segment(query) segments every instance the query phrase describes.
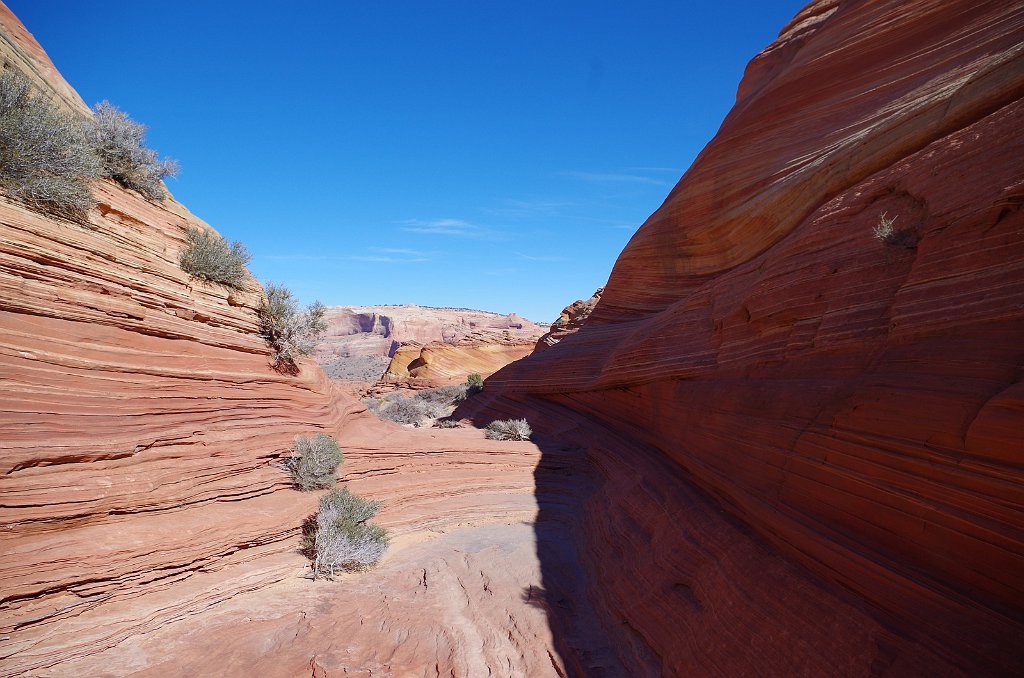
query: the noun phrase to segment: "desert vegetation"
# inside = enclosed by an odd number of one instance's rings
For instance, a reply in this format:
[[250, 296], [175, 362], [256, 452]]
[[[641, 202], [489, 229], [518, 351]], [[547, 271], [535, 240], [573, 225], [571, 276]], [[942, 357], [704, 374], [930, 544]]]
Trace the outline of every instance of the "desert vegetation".
[[83, 222], [93, 203], [89, 182], [101, 174], [101, 165], [81, 120], [59, 109], [40, 93], [35, 91], [23, 74], [7, 69], [0, 76], [0, 188], [9, 196], [27, 204], [35, 210]]
[[85, 119], [63, 110], [42, 93], [35, 90], [27, 78], [15, 70], [9, 69], [0, 74], [0, 190], [41, 212], [83, 222], [94, 203], [90, 181], [99, 177], [110, 177], [125, 187], [137, 191], [151, 201], [164, 198], [162, 179], [177, 174], [177, 164], [171, 160], [158, 158], [157, 153], [143, 145], [146, 128], [106, 101], [96, 105], [93, 117]]
[[479, 373], [472, 373], [468, 375], [466, 384], [467, 390], [467, 397], [476, 394], [483, 390], [484, 384], [484, 380]]
[[380, 502], [367, 500], [351, 493], [347, 488], [333, 490], [321, 498], [318, 513], [306, 521], [303, 527], [303, 552], [311, 561], [312, 579], [323, 577], [331, 580], [337, 572], [365, 570], [377, 563], [388, 547], [389, 537], [386, 530], [370, 521], [378, 512], [381, 506]]
[[162, 200], [166, 194], [161, 181], [167, 176], [177, 176], [178, 164], [170, 159], [159, 159], [157, 152], [144, 146], [146, 126], [134, 121], [125, 113], [104, 100], [95, 106], [93, 118], [85, 123], [86, 129], [94, 149], [102, 165], [102, 175], [113, 179], [126, 188], [134, 190], [151, 200]]
[[182, 250], [179, 260], [180, 268], [194, 277], [221, 284], [237, 289], [242, 287], [249, 273], [246, 265], [252, 257], [240, 241], [235, 241], [229, 245], [225, 239], [215, 232], [190, 227], [186, 234], [186, 247]]
[[324, 306], [318, 302], [314, 302], [304, 309], [300, 309], [298, 301], [287, 287], [271, 283], [266, 283], [266, 295], [259, 310], [259, 331], [272, 350], [272, 360], [275, 367], [287, 372], [297, 371], [296, 361], [301, 356], [310, 354], [327, 329]]
[[296, 486], [304, 491], [334, 487], [337, 480], [337, 470], [343, 461], [343, 453], [338, 443], [333, 437], [321, 433], [311, 438], [301, 436], [296, 438], [293, 456], [288, 460], [287, 467]]
[[880, 216], [878, 224], [872, 228], [873, 236], [883, 244], [894, 247], [901, 247], [909, 249], [916, 249], [918, 238], [912, 229], [898, 229], [894, 226], [899, 216], [889, 218], [884, 211]]
[[453, 384], [437, 388], [421, 390], [410, 396], [396, 394], [384, 399], [363, 399], [364, 403], [381, 418], [403, 424], [419, 425], [426, 419], [437, 419], [448, 415], [472, 393], [469, 384]]
[[496, 440], [523, 441], [529, 440], [532, 434], [532, 430], [526, 419], [511, 420], [495, 420], [488, 425], [486, 432], [486, 438]]

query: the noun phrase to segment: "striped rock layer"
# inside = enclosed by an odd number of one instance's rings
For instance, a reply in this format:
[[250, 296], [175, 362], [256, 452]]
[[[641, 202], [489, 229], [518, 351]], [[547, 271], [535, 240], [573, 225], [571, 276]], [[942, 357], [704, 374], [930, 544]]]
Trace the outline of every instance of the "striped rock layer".
[[[1020, 670], [1024, 640], [1024, 136], [1024, 3], [933, 0], [874, 2], [823, 0], [809, 4], [747, 68], [732, 111], [694, 164], [624, 249], [596, 308], [578, 332], [490, 377], [477, 417], [528, 415], [536, 432], [580, 415], [586, 419], [552, 446], [586, 448], [573, 472], [587, 478], [577, 492], [579, 544], [592, 575], [592, 592], [623, 639], [620, 655], [635, 674], [793, 675], [802, 666], [819, 668], [806, 675], [1008, 674]], [[796, 564], [818, 584], [782, 577], [764, 547]], [[569, 578], [554, 556], [542, 565], [549, 583]], [[895, 220], [893, 235], [882, 241], [873, 234], [883, 215]]]

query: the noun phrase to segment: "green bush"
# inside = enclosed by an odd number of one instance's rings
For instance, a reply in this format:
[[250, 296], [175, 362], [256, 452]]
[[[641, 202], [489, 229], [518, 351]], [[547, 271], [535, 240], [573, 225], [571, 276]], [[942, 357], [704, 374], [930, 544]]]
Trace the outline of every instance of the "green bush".
[[11, 197], [26, 203], [38, 211], [84, 222], [93, 204], [89, 182], [100, 175], [101, 168], [81, 120], [56, 108], [43, 95], [34, 91], [28, 80], [17, 71], [7, 70], [0, 74], [0, 188]]
[[240, 289], [249, 274], [246, 264], [252, 258], [243, 244], [238, 240], [229, 245], [223, 237], [212, 231], [189, 228], [186, 234], [186, 245], [179, 258], [179, 263], [182, 270], [195, 277]]
[[467, 397], [478, 393], [483, 390], [484, 384], [484, 380], [480, 374], [476, 373], [468, 374], [466, 385], [466, 395]]
[[320, 499], [319, 513], [303, 525], [303, 551], [311, 560], [312, 578], [324, 577], [330, 579], [339, 571], [357, 571], [366, 569], [377, 563], [388, 547], [389, 537], [385, 529], [370, 522], [381, 506], [380, 502], [367, 500], [351, 493], [347, 488], [332, 491]]
[[304, 310], [299, 309], [298, 301], [286, 287], [272, 283], [266, 283], [266, 295], [259, 310], [260, 334], [272, 349], [272, 360], [276, 368], [289, 372], [297, 371], [296, 361], [300, 356], [310, 354], [327, 329], [324, 306], [318, 302], [313, 302]]
[[528, 440], [532, 434], [531, 428], [525, 419], [517, 420], [497, 420], [488, 425], [486, 435], [487, 439], [502, 440], [523, 441]]
[[149, 200], [162, 200], [166, 194], [161, 179], [170, 176], [177, 176], [178, 164], [171, 159], [159, 159], [156, 151], [144, 147], [146, 126], [136, 122], [106, 100], [94, 106], [94, 117], [86, 126], [94, 149], [102, 164], [102, 175], [113, 179], [125, 187], [137, 191]]
[[333, 487], [337, 479], [337, 470], [343, 461], [343, 454], [337, 441], [330, 436], [321, 433], [312, 438], [298, 437], [295, 443], [295, 455], [288, 461], [288, 467], [295, 485], [305, 491]]

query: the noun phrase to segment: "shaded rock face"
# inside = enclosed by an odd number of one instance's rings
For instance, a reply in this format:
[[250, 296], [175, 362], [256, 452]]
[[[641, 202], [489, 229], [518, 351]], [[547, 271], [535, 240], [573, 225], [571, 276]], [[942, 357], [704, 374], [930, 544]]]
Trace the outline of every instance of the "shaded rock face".
[[[821, 666], [826, 674], [1010, 674], [1020, 669], [1024, 641], [1024, 266], [1024, 4], [1017, 2], [828, 2], [810, 3], [750, 65], [722, 129], [621, 254], [599, 303], [580, 332], [491, 376], [485, 394], [471, 404], [480, 420], [529, 412], [535, 432], [577, 415], [596, 423], [565, 431], [557, 445], [587, 448], [571, 472], [589, 479], [577, 489], [580, 548], [594, 581], [592, 594], [626, 633], [619, 655], [636, 673], [788, 672], [800, 649], [822, 649], [808, 619], [847, 638], [828, 650]], [[868, 624], [832, 616], [816, 592], [759, 566], [766, 548], [787, 557]], [[724, 609], [730, 617], [712, 652], [694, 640], [693, 630], [721, 623]], [[884, 213], [904, 232], [890, 244], [873, 236]], [[722, 554], [744, 553], [751, 559], [728, 565], [724, 581], [712, 566]], [[773, 628], [782, 646], [752, 641], [746, 629]], [[548, 588], [567, 578], [553, 556], [544, 574]], [[781, 611], [758, 597], [766, 589], [789, 604]], [[743, 526], [715, 526], [723, 509]]]

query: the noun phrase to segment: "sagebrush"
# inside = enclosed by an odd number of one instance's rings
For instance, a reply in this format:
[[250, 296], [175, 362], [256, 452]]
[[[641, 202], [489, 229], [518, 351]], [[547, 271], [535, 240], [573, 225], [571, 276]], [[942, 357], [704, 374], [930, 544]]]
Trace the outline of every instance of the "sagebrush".
[[297, 369], [296, 361], [300, 356], [310, 354], [327, 329], [325, 317], [326, 308], [320, 303], [315, 301], [305, 309], [300, 309], [298, 301], [287, 287], [270, 283], [266, 283], [266, 295], [259, 310], [259, 328], [260, 334], [272, 349], [272, 360], [275, 366], [291, 373]]
[[310, 558], [313, 580], [319, 577], [332, 578], [339, 571], [357, 571], [367, 569], [379, 561], [390, 543], [387, 530], [369, 521], [377, 514], [381, 506], [380, 502], [367, 500], [351, 493], [347, 488], [333, 490], [321, 498], [318, 513], [303, 525], [303, 552]]
[[333, 487], [337, 480], [337, 470], [344, 460], [343, 453], [338, 443], [333, 437], [321, 433], [311, 438], [301, 436], [296, 439], [294, 454], [288, 461], [288, 468], [295, 485], [305, 491]]
[[178, 173], [178, 165], [173, 159], [159, 159], [157, 152], [145, 146], [146, 126], [134, 121], [126, 114], [108, 102], [104, 101], [95, 105], [93, 118], [85, 124], [93, 147], [102, 164], [102, 175], [113, 179], [125, 187], [137, 191], [149, 200], [162, 200], [165, 195], [162, 181], [165, 177], [174, 176]]
[[39, 211], [83, 222], [92, 206], [91, 181], [101, 175], [101, 165], [94, 151], [82, 120], [57, 108], [45, 96], [35, 91], [23, 74], [6, 69], [0, 76], [0, 188], [11, 197], [24, 202]]
[[525, 418], [516, 420], [496, 420], [487, 426], [486, 437], [489, 439], [500, 440], [523, 441], [528, 440], [532, 434], [532, 430]]
[[454, 384], [437, 388], [420, 390], [410, 397], [395, 395], [370, 408], [381, 418], [403, 424], [412, 424], [417, 425], [424, 419], [435, 419], [449, 414], [451, 410], [465, 400], [468, 387], [464, 384]]
[[179, 258], [179, 263], [182, 270], [195, 277], [222, 284], [238, 289], [242, 287], [249, 274], [246, 264], [250, 261], [251, 255], [240, 241], [235, 241], [229, 245], [225, 239], [215, 232], [191, 227], [186, 234], [186, 245]]

